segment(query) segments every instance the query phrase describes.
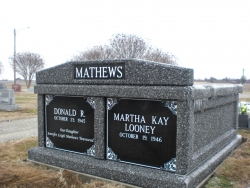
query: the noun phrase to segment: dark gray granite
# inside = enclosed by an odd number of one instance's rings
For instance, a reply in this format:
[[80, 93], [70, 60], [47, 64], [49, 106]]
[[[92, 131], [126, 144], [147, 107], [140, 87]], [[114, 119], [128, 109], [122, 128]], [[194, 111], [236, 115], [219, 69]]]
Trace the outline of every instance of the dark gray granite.
[[[73, 62], [69, 62], [47, 69], [37, 72], [36, 76], [36, 80], [37, 84], [66, 84], [89, 85], [98, 85], [102, 84], [111, 85], [166, 85], [182, 86], [193, 85], [193, 69], [181, 68], [177, 66], [173, 66], [162, 63], [159, 63], [142, 60], [134, 59], [123, 59], [119, 60], [113, 60], [93, 61]], [[74, 79], [74, 66], [77, 65], [81, 65], [81, 64], [94, 66], [97, 65], [106, 66], [113, 65], [117, 65], [120, 63], [125, 63], [125, 79]]]
[[94, 136], [95, 136], [94, 140], [95, 144], [95, 157], [100, 159], [104, 159], [105, 157], [105, 140], [102, 138], [105, 138], [105, 102], [103, 98], [99, 97], [98, 98], [94, 98], [95, 100], [94, 125]]
[[38, 97], [38, 126], [38, 146], [40, 147], [44, 147], [45, 145], [45, 99], [44, 95], [39, 94]]
[[[227, 156], [231, 151], [241, 143], [241, 137], [237, 135], [238, 110], [237, 106], [238, 102], [238, 93], [242, 92], [242, 86], [238, 85], [193, 85], [193, 70], [189, 69], [140, 60], [130, 59], [129, 60], [70, 62], [48, 69], [41, 71], [37, 73], [37, 84], [34, 91], [38, 94], [38, 147], [29, 150], [29, 159], [69, 169], [110, 179], [144, 187], [195, 187], [219, 165]], [[106, 143], [105, 101], [107, 97], [118, 98], [143, 99], [162, 100], [162, 101], [171, 100], [177, 101], [176, 173], [175, 173], [107, 160], [105, 159], [106, 153], [105, 145]], [[95, 157], [91, 157], [84, 155], [52, 149], [45, 147], [45, 115], [44, 113], [45, 95], [62, 95], [92, 97], [95, 103], [94, 122], [94, 135]], [[74, 65], [114, 65], [125, 62], [125, 79], [121, 80], [112, 79], [104, 80], [82, 80], [74, 79], [73, 71]]]
[[187, 174], [190, 170], [189, 169], [189, 164], [191, 160], [192, 156], [193, 139], [194, 123], [194, 114], [192, 113], [194, 105], [193, 106], [193, 101], [178, 101], [177, 106], [178, 106], [177, 119], [177, 139], [176, 160], [176, 173], [179, 174], [183, 175]]
[[207, 84], [205, 84], [204, 87], [210, 90], [211, 96], [213, 98], [219, 96], [224, 96], [231, 95], [233, 93], [238, 94], [236, 93], [241, 93], [243, 92], [243, 88], [242, 85], [234, 84], [235, 85], [231, 84], [218, 84], [220, 85], [215, 84], [211, 85]]
[[[68, 95], [82, 95], [86, 96], [107, 97], [134, 98], [157, 99], [174, 99], [183, 100], [200, 99], [207, 100], [211, 98], [212, 94], [210, 90], [206, 89], [202, 86], [198, 85], [181, 87], [179, 86], [174, 87], [168, 86], [138, 86], [120, 85], [122, 86], [116, 85], [79, 85], [51, 84], [53, 85], [47, 84], [39, 84], [35, 86], [35, 93], [41, 94]], [[236, 89], [229, 92], [227, 96], [238, 95], [239, 92], [238, 85], [232, 85]]]
[[238, 94], [234, 94], [232, 95], [223, 97], [211, 98], [198, 99], [194, 101], [194, 110], [195, 112], [209, 109], [214, 108], [215, 108], [232, 103], [237, 101], [238, 99]]
[[76, 95], [93, 96], [97, 97], [130, 98], [143, 98], [148, 99], [152, 98], [157, 99], [182, 99], [186, 100], [190, 97], [192, 88], [190, 87], [181, 87], [159, 86], [126, 86], [120, 85], [122, 86], [114, 85], [50, 85], [40, 84], [35, 86], [35, 93], [43, 94], [62, 95]]
[[216, 97], [195, 101], [194, 120], [193, 138], [192, 155], [192, 159], [189, 164], [190, 166], [190, 170], [195, 168], [201, 164], [210, 157], [224, 147], [233, 140], [236, 138], [237, 132], [235, 119], [237, 119], [238, 115], [235, 109], [237, 106], [237, 101], [238, 95], [234, 94], [228, 95], [228, 91], [225, 97]]

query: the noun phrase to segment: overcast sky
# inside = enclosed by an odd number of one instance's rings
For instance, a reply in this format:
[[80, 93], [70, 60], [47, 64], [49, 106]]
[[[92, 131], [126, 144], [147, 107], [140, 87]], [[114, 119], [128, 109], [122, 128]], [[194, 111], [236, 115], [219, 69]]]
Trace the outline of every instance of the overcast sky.
[[[242, 74], [242, 69], [245, 69], [245, 75], [249, 80], [250, 76], [250, 0], [155, 0], [70, 0], [0, 0], [0, 60], [4, 66], [4, 73], [0, 75], [0, 79], [8, 79], [13, 80], [14, 75], [13, 70], [9, 67], [8, 58], [14, 54], [14, 38], [13, 29], [19, 30], [16, 37], [16, 53], [26, 51], [37, 53], [43, 56], [46, 62], [46, 67], [51, 67], [66, 62], [71, 59], [72, 55], [75, 55], [89, 47], [96, 45], [107, 43], [109, 38], [114, 34], [118, 33], [135, 34], [144, 38], [150, 39], [152, 46], [160, 48], [164, 51], [174, 54], [178, 59], [179, 66], [194, 69], [194, 76], [196, 79], [213, 77], [220, 78], [240, 78]], [[31, 27], [28, 29], [21, 29], [26, 27]]]

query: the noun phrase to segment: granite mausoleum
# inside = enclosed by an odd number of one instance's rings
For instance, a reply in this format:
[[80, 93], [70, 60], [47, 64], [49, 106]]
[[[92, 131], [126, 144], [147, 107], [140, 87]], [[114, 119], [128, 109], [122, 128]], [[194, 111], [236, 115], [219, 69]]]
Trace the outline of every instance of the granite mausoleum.
[[28, 153], [29, 160], [40, 162], [88, 174], [143, 187], [169, 187], [174, 188], [195, 187], [207, 177], [241, 142], [241, 136], [237, 135], [238, 109], [238, 93], [243, 91], [241, 85], [193, 85], [193, 70], [164, 64], [134, 59], [126, 59], [124, 60], [115, 60], [70, 62], [37, 72], [35, 91], [38, 95], [38, 146], [30, 149]]

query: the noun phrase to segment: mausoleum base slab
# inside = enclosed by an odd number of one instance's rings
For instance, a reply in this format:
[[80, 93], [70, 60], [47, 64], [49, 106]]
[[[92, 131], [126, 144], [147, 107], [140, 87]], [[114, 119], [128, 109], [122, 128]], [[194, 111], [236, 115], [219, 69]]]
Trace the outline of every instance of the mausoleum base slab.
[[[120, 182], [103, 178], [96, 176], [91, 175], [83, 173], [70, 170], [67, 169], [67, 171], [69, 171], [76, 175], [77, 175], [78, 179], [83, 183], [88, 182], [90, 182], [94, 180], [104, 181], [117, 184], [120, 184], [126, 187], [127, 188], [140, 188], [139, 186], [135, 186], [133, 185]], [[35, 165], [41, 166], [41, 165], [46, 167], [48, 169], [56, 171], [63, 170], [65, 169], [58, 167], [54, 166], [39, 162], [31, 160], [26, 160], [29, 162], [34, 164]]]
[[84, 155], [42, 147], [37, 147], [29, 149], [28, 153], [29, 159], [34, 161], [41, 162], [46, 164], [63, 168], [79, 172], [88, 174], [117, 181], [142, 187], [152, 187], [190, 188], [197, 187], [208, 175], [212, 173], [221, 162], [241, 143], [242, 139], [241, 135], [237, 135], [231, 142], [218, 152], [190, 173], [185, 175], [180, 175], [166, 171], [149, 168], [122, 163], [117, 162], [108, 160], [102, 160], [91, 157]]

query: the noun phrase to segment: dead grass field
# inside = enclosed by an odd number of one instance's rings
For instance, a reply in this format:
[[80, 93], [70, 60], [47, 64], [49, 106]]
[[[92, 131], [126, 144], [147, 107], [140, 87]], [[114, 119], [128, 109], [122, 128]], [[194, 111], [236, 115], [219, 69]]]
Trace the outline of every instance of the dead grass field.
[[250, 92], [250, 84], [248, 83], [249, 84], [244, 84], [243, 87], [244, 90], [243, 93], [246, 92]]
[[103, 181], [97, 180], [93, 180], [89, 182], [82, 182], [78, 177], [78, 176], [71, 172], [66, 170], [59, 170], [59, 171], [47, 169], [44, 165], [35, 165], [31, 163], [26, 161], [27, 157], [27, 152], [28, 148], [37, 146], [37, 136], [32, 138], [27, 138], [0, 144], [0, 188], [45, 188], [53, 188], [57, 187], [64, 188], [94, 188], [98, 187], [103, 188], [126, 188], [119, 184], [111, 183]]
[[243, 101], [250, 102], [250, 84], [244, 84], [243, 87], [243, 92], [244, 93], [240, 94], [240, 101]]
[[204, 187], [205, 188], [246, 188], [250, 187], [250, 130], [239, 130], [239, 135], [240, 133], [243, 137], [243, 143], [235, 150], [232, 153], [219, 167], [215, 172], [213, 176]]

